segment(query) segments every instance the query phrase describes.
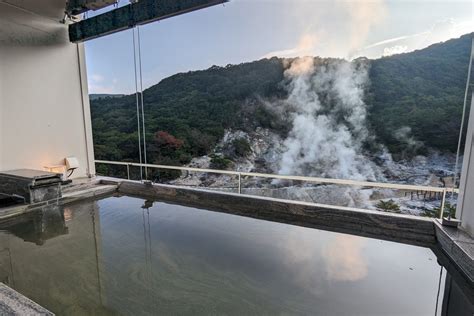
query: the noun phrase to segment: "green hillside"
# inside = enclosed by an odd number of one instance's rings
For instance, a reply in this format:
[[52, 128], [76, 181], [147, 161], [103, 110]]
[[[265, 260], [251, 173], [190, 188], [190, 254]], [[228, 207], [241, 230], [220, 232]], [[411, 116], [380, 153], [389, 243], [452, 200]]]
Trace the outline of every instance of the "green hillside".
[[[258, 126], [268, 127], [284, 135], [289, 128], [277, 117], [261, 105], [262, 100], [278, 99], [287, 96], [283, 85], [284, 59], [273, 58], [222, 67], [214, 66], [206, 70], [175, 74], [144, 91], [144, 101], [147, 133], [148, 161], [152, 163], [181, 164], [189, 162], [192, 157], [208, 153], [222, 136], [226, 128], [252, 129]], [[371, 84], [366, 93], [367, 103], [369, 107], [369, 127], [375, 134], [378, 142], [386, 145], [395, 156], [403, 151], [406, 144], [395, 138], [393, 132], [403, 126], [409, 126], [416, 140], [423, 142], [426, 147], [432, 147], [442, 151], [452, 151], [456, 149], [471, 42], [471, 34], [414, 52], [371, 60], [369, 73]], [[91, 99], [91, 107], [96, 159], [117, 161], [138, 160], [136, 111], [135, 94], [122, 97]]]
[[380, 140], [387, 145], [392, 152], [399, 152], [404, 144], [398, 142], [393, 136], [393, 131], [403, 126], [411, 127], [414, 137], [427, 146], [441, 150], [455, 151], [457, 144], [470, 52], [472, 34], [456, 39], [434, 45], [422, 50], [374, 60], [371, 63], [370, 77], [371, 81], [371, 94], [368, 101], [372, 106], [370, 113], [370, 122]]

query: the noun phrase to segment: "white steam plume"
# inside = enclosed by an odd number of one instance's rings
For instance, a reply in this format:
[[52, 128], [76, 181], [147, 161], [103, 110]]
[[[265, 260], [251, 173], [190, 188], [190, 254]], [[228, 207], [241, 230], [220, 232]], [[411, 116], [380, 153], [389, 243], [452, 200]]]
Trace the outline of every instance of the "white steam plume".
[[364, 62], [349, 62], [342, 60], [334, 60], [326, 61], [309, 57], [304, 57], [291, 60], [284, 74], [287, 80], [288, 98], [282, 104], [287, 110], [292, 128], [284, 144], [285, 149], [282, 155], [279, 171], [280, 174], [289, 174], [365, 180], [376, 180], [378, 174], [376, 166], [363, 154], [363, 145], [369, 136], [366, 126], [366, 105], [363, 100], [364, 90], [368, 81], [367, 67]]
[[416, 151], [424, 146], [424, 143], [415, 139], [416, 138], [412, 135], [412, 131], [411, 128], [407, 126], [403, 126], [395, 131], [394, 134], [395, 139], [396, 139], [404, 144], [404, 152], [409, 151], [416, 153]]

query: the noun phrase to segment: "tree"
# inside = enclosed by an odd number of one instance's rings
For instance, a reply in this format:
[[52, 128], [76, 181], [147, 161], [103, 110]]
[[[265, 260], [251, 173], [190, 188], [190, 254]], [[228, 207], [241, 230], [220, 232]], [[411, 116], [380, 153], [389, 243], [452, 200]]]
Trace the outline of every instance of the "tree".
[[155, 135], [155, 141], [158, 146], [162, 148], [167, 148], [178, 149], [182, 147], [184, 143], [182, 140], [176, 138], [172, 135], [167, 132], [163, 131], [158, 131]]

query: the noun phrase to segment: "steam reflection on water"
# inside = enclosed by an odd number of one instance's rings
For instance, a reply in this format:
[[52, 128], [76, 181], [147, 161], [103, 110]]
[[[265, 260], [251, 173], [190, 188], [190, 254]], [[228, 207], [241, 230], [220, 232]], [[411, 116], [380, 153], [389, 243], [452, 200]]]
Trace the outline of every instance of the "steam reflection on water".
[[329, 279], [340, 281], [355, 281], [360, 280], [366, 277], [368, 273], [368, 268], [366, 260], [363, 255], [362, 252], [365, 242], [363, 239], [348, 235], [339, 235], [334, 238], [323, 251], [323, 255], [326, 260], [327, 275]]

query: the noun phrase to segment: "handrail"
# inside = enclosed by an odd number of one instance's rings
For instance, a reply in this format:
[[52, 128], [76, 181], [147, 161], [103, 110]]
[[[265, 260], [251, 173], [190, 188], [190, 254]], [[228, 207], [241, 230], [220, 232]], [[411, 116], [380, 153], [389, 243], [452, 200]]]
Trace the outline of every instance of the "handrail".
[[[262, 173], [244, 172], [214, 169], [199, 168], [191, 167], [175, 166], [137, 163], [129, 162], [120, 162], [100, 160], [95, 160], [96, 163], [116, 165], [143, 167], [163, 169], [200, 172], [207, 173], [226, 174], [240, 176], [256, 177], [278, 179], [291, 180], [321, 183], [343, 185], [349, 185], [365, 187], [384, 188], [414, 191], [420, 191], [437, 192], [441, 193], [445, 191], [453, 192], [453, 189], [442, 187], [424, 186], [376, 182], [353, 180], [328, 178], [301, 176], [283, 175]], [[454, 189], [454, 193], [458, 193], [459, 189]]]
[[[341, 179], [314, 177], [302, 176], [282, 175], [262, 173], [244, 172], [224, 170], [189, 167], [164, 165], [138, 163], [130, 162], [123, 162], [100, 160], [95, 160], [95, 163], [114, 165], [120, 165], [127, 166], [127, 176], [130, 180], [130, 171], [129, 169], [131, 166], [140, 167], [162, 169], [186, 171], [209, 173], [233, 175], [238, 177], [238, 192], [241, 193], [241, 176], [289, 180], [341, 185], [346, 185], [364, 187], [381, 188], [414, 191], [421, 191], [442, 193], [441, 209], [444, 211], [445, 202], [446, 198], [446, 194], [450, 192], [455, 193], [459, 193], [459, 189], [457, 188], [438, 187], [388, 183], [365, 181]], [[440, 212], [442, 217], [443, 212]]]

